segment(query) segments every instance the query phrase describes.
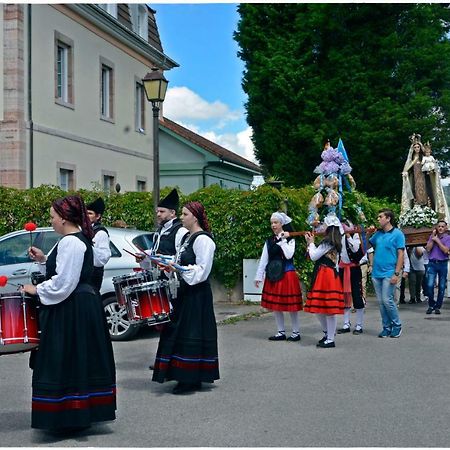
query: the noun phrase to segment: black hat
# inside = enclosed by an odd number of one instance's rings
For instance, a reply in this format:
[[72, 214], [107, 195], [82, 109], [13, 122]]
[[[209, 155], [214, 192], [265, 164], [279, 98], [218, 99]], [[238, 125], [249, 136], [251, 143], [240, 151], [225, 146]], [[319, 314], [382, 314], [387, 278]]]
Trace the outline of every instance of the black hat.
[[105, 204], [102, 198], [100, 197], [94, 201], [86, 205], [86, 209], [89, 210], [93, 211], [98, 214], [102, 215], [104, 213], [105, 209]]
[[159, 203], [158, 202], [158, 207], [170, 209], [177, 211], [179, 207], [179, 197], [178, 193], [176, 189], [173, 189], [165, 198], [161, 199]]

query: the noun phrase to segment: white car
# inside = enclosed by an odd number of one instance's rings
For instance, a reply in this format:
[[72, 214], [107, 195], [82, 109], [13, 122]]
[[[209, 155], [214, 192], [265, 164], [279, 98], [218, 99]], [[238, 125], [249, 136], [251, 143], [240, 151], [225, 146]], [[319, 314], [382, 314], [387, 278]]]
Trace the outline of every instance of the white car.
[[[117, 301], [112, 279], [117, 276], [131, 273], [135, 271], [140, 271], [140, 268], [134, 257], [127, 252], [135, 253], [142, 249], [151, 248], [153, 233], [131, 229], [106, 227], [110, 236], [111, 258], [105, 266], [104, 278], [101, 288], [101, 295], [112, 340], [127, 340], [133, 337], [139, 329], [139, 325], [129, 323], [125, 307], [120, 307]], [[24, 230], [12, 232], [0, 237], [0, 275], [8, 276], [8, 284], [0, 289], [0, 293], [17, 291], [18, 285], [29, 284], [31, 280], [31, 273], [39, 271], [37, 264], [29, 258], [27, 252], [32, 239], [33, 245], [42, 249], [44, 253], [48, 254], [61, 236], [50, 227], [36, 228], [30, 238], [30, 232]]]

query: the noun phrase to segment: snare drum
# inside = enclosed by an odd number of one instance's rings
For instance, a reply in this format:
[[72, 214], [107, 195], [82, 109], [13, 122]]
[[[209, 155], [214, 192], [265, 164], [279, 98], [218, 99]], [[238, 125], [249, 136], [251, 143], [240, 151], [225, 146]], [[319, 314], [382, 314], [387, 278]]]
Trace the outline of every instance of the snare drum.
[[124, 288], [124, 296], [126, 300], [126, 304], [128, 319], [133, 323], [145, 322], [149, 325], [156, 325], [170, 321], [169, 314], [171, 310], [171, 305], [168, 299], [168, 283], [164, 280], [158, 280], [144, 283], [137, 285]]
[[31, 297], [25, 294], [18, 292], [6, 293], [0, 294], [0, 355], [16, 353], [29, 351], [37, 347], [39, 343], [39, 338], [37, 308]]
[[123, 290], [128, 287], [133, 286], [147, 282], [152, 281], [152, 277], [150, 271], [145, 271], [136, 272], [128, 274], [117, 276], [112, 279], [118, 303], [121, 306], [125, 306], [126, 302]]

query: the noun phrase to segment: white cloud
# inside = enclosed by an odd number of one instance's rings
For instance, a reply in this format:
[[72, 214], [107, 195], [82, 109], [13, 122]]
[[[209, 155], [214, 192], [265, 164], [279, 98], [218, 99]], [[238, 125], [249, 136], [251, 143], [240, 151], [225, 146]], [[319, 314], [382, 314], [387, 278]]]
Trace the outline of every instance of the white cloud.
[[182, 126], [231, 151], [253, 162], [257, 163], [254, 154], [254, 147], [251, 140], [252, 130], [248, 125], [243, 131], [235, 132], [227, 131], [227, 125], [231, 122], [243, 120], [243, 116], [242, 112], [233, 111], [224, 103], [220, 101], [209, 103], [187, 87], [174, 87], [168, 89], [164, 103], [164, 115], [170, 119], [175, 121]]
[[211, 103], [207, 102], [197, 94], [186, 87], [174, 87], [168, 89], [164, 103], [164, 114], [168, 117], [176, 121], [181, 120], [204, 120], [219, 119], [221, 123], [236, 120], [242, 115], [235, 111], [231, 111], [225, 103], [217, 100]]

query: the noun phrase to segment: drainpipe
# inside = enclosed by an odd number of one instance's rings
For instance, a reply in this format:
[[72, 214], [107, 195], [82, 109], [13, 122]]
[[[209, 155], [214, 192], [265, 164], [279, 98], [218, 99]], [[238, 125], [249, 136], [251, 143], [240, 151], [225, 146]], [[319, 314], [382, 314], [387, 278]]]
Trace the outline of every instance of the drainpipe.
[[34, 182], [34, 178], [33, 174], [34, 170], [34, 137], [33, 128], [32, 105], [32, 35], [32, 5], [28, 3], [27, 14], [28, 25], [27, 36], [28, 57], [27, 60], [27, 74], [28, 78], [27, 83], [27, 92], [28, 100], [27, 104], [28, 108], [29, 136], [29, 147], [30, 145], [29, 156], [30, 160], [29, 167], [30, 174], [29, 178], [30, 184], [30, 188], [33, 188]]

